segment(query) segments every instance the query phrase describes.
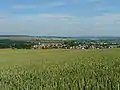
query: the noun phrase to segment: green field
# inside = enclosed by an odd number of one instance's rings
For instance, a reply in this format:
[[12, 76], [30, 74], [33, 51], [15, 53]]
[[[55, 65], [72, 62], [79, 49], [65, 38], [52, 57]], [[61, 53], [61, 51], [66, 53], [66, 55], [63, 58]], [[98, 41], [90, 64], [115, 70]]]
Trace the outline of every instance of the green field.
[[0, 50], [0, 90], [120, 90], [120, 49], [113, 49], [93, 50], [52, 50], [54, 49], [48, 50], [11, 50], [7, 49], [5, 50]]

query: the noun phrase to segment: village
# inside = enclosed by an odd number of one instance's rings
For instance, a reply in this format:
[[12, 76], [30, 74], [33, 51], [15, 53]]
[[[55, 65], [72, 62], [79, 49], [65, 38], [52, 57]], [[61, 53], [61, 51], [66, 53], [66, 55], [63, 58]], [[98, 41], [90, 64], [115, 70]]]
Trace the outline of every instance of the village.
[[120, 48], [120, 43], [117, 39], [116, 41], [114, 40], [87, 40], [89, 39], [85, 40], [75, 40], [65, 39], [67, 40], [61, 39], [62, 40], [58, 39], [57, 40], [55, 39], [40, 39], [28, 40], [22, 41], [24, 40], [8, 40], [4, 39], [2, 40], [1, 38], [0, 43], [0, 47], [1, 49], [5, 48], [20, 49], [100, 49], [115, 48]]
[[119, 44], [117, 43], [109, 43], [105, 42], [107, 43], [103, 42], [105, 43], [101, 42], [95, 42], [97, 43], [93, 42], [88, 42], [90, 43], [86, 42], [88, 43], [84, 42], [80, 42], [82, 43], [74, 41], [70, 42], [72, 41], [66, 41], [68, 42], [58, 43], [40, 43], [39, 41], [39, 43], [32, 46], [33, 49], [99, 49], [114, 48], [118, 48], [119, 46]]

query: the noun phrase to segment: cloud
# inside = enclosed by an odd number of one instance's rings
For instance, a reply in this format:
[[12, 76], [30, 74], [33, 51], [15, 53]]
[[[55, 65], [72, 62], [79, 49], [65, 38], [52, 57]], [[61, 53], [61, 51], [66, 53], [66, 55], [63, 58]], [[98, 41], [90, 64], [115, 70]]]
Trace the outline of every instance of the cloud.
[[65, 6], [67, 4], [64, 2], [50, 2], [52, 3], [47, 3], [48, 6], [57, 7], [61, 6]]
[[105, 35], [112, 36], [119, 36], [120, 31], [120, 15], [119, 13], [111, 14], [105, 14], [101, 16], [86, 17], [76, 16], [71, 15], [63, 13], [44, 13], [42, 14], [38, 14], [26, 16], [16, 15], [14, 15], [8, 19], [3, 20], [1, 21], [0, 19], [0, 33], [17, 34], [22, 34], [39, 35], [50, 35], [52, 34], [60, 36], [95, 36], [101, 36], [99, 35], [107, 36]]
[[103, 24], [101, 25], [108, 24], [118, 24], [120, 21], [120, 14], [119, 13], [117, 14], [106, 14], [108, 13], [105, 14], [101, 16], [96, 16], [92, 18], [94, 20], [91, 20], [95, 22], [93, 23], [99, 24]]
[[56, 13], [53, 13], [49, 14], [40, 14], [39, 16], [41, 17], [48, 18], [61, 19], [69, 18], [73, 18], [74, 16], [69, 15], [65, 14]]
[[33, 9], [37, 8], [37, 6], [31, 5], [16, 5], [12, 6], [12, 8], [17, 9]]
[[11, 16], [11, 14], [0, 12], [0, 19], [5, 19]]
[[99, 2], [104, 0], [88, 0], [88, 2]]
[[15, 9], [33, 9], [44, 8], [48, 7], [46, 8], [56, 7], [60, 7], [66, 5], [66, 3], [64, 2], [46, 2], [48, 3], [44, 3], [40, 4], [41, 3], [35, 4], [30, 4], [32, 5], [27, 4], [23, 4], [13, 5], [12, 8]]
[[0, 19], [6, 18], [5, 17], [5, 16], [1, 14], [0, 15]]

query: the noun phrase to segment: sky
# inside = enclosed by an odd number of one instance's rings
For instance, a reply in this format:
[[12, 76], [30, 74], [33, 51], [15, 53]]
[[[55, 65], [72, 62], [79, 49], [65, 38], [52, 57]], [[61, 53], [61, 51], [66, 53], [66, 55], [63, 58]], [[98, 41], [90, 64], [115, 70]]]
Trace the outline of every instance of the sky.
[[26, 35], [53, 36], [120, 36], [120, 0], [0, 0], [0, 35], [4, 35], [8, 34], [15, 35], [15, 34], [20, 35]]

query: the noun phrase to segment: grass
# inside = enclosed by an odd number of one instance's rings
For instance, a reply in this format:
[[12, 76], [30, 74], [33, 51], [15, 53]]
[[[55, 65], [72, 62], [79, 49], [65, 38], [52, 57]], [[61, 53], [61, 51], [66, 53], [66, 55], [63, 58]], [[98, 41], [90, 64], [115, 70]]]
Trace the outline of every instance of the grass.
[[0, 50], [0, 90], [120, 90], [120, 49], [113, 49], [93, 50], [43, 50], [11, 50], [7, 49], [5, 50]]

